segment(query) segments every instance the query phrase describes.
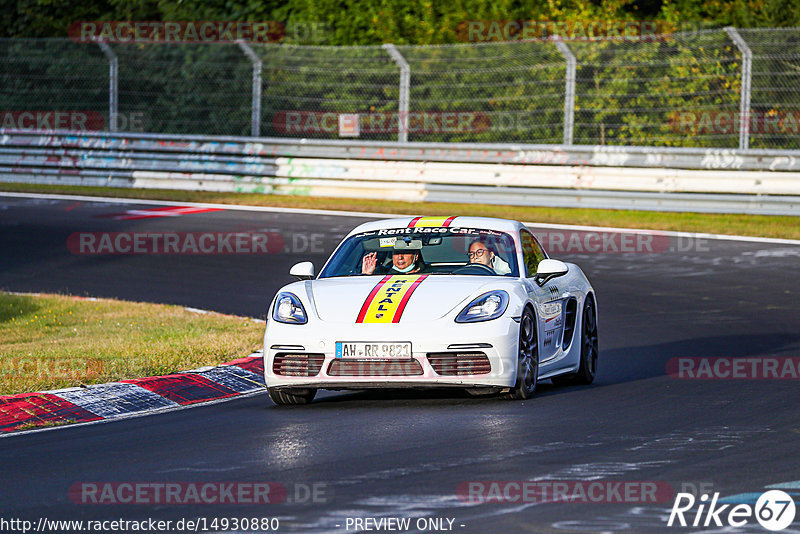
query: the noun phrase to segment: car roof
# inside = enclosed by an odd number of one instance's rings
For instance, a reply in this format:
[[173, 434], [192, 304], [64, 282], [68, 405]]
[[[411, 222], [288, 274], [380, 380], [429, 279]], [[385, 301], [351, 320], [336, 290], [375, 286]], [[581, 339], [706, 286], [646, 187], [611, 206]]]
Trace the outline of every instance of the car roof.
[[496, 218], [463, 216], [439, 216], [431, 217], [415, 216], [404, 217], [378, 220], [364, 223], [353, 229], [348, 235], [383, 229], [418, 227], [451, 227], [485, 229], [514, 233], [525, 226], [521, 223], [513, 220]]

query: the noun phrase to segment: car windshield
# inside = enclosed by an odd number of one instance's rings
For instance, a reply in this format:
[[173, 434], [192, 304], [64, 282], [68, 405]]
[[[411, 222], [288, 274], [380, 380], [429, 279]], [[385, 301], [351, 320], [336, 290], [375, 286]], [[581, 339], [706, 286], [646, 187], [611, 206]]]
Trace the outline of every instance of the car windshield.
[[409, 228], [384, 229], [360, 233], [347, 238], [334, 254], [320, 274], [320, 278], [348, 276], [382, 275], [407, 273], [470, 275], [519, 276], [514, 240], [509, 234], [487, 229], [461, 228], [424, 228]]

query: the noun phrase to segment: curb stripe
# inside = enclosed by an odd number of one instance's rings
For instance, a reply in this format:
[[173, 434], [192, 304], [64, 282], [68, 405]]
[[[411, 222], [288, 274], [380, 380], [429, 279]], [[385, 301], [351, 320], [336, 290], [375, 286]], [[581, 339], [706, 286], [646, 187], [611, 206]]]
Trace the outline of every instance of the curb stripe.
[[103, 418], [112, 418], [120, 415], [144, 412], [154, 409], [177, 406], [177, 403], [141, 387], [137, 385], [126, 383], [111, 383], [83, 388], [73, 388], [56, 392], [58, 396]]
[[407, 303], [411, 296], [422, 281], [426, 279], [428, 275], [423, 275], [413, 282], [406, 292], [402, 298], [394, 315], [392, 319], [392, 323], [398, 323], [403, 313]]
[[258, 375], [235, 366], [225, 366], [211, 369], [197, 374], [206, 379], [226, 387], [238, 393], [243, 393], [266, 387], [265, 386], [263, 375], [259, 383], [258, 379]]
[[7, 432], [18, 430], [18, 427], [26, 424], [43, 425], [48, 423], [72, 421], [77, 422], [95, 421], [103, 418], [55, 395], [48, 393], [27, 394], [13, 395], [0, 398], [0, 431]]
[[153, 392], [178, 404], [184, 405], [237, 395], [239, 393], [223, 385], [217, 384], [202, 376], [189, 373], [176, 374], [121, 381], [123, 383], [131, 383]]
[[[264, 387], [263, 357], [260, 351], [249, 356], [230, 361], [218, 366], [168, 375], [126, 380], [110, 383], [61, 389], [44, 392], [0, 396], [0, 437], [35, 431], [55, 430], [46, 423], [64, 423], [89, 424], [112, 420], [145, 415], [160, 411], [181, 409], [204, 402], [213, 403], [236, 397], [258, 394]], [[24, 424], [30, 424], [35, 428], [28, 430], [18, 430]]]
[[222, 365], [229, 365], [236, 366], [259, 376], [263, 381], [264, 375], [264, 369], [263, 356], [259, 355], [260, 356], [242, 358], [234, 360]]
[[222, 210], [218, 208], [209, 208], [189, 206], [169, 206], [144, 210], [130, 210], [122, 214], [120, 214], [112, 217], [117, 220], [134, 220], [150, 218], [171, 217], [190, 214], [213, 212]]

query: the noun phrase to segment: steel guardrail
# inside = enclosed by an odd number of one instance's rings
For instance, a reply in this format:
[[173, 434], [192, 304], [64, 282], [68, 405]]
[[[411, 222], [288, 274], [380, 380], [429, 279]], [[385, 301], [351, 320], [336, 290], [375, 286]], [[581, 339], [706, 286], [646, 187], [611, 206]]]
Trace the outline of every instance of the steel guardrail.
[[418, 201], [461, 202], [678, 211], [725, 212], [800, 215], [800, 151], [575, 146], [406, 143], [270, 138], [190, 136], [93, 132], [0, 130], [0, 181], [27, 182], [73, 185], [104, 185], [327, 196], [378, 198]]

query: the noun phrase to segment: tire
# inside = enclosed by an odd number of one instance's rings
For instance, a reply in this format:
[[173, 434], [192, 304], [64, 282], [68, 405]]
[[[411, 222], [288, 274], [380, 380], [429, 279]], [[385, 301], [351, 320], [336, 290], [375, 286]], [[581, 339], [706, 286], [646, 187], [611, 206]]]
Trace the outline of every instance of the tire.
[[579, 367], [577, 371], [573, 373], [552, 378], [553, 383], [560, 386], [565, 385], [590, 385], [594, 380], [596, 375], [598, 358], [599, 354], [596, 315], [592, 299], [587, 299], [584, 305], [582, 321], [581, 336], [581, 354]]
[[290, 389], [282, 388], [268, 388], [268, 394], [271, 400], [277, 405], [303, 405], [311, 403], [316, 394], [316, 389], [312, 388], [304, 389], [294, 388]]
[[538, 382], [539, 359], [538, 350], [538, 338], [536, 330], [536, 322], [534, 314], [530, 309], [526, 307], [520, 320], [517, 376], [515, 384], [506, 397], [511, 400], [525, 400], [530, 398], [534, 395]]

